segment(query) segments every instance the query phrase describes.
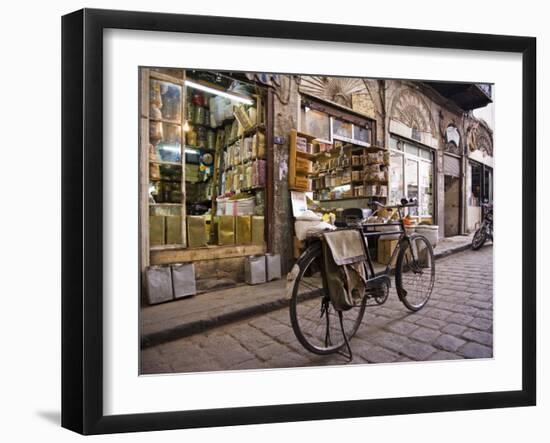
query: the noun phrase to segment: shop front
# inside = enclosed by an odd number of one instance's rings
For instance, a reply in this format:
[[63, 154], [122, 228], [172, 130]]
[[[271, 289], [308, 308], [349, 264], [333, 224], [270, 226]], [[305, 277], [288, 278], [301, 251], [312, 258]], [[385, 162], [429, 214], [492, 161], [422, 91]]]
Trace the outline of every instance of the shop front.
[[141, 68], [140, 114], [140, 268], [142, 272], [158, 265], [193, 264], [196, 281], [208, 288], [221, 284], [233, 284], [243, 279], [244, 257], [266, 253], [268, 249], [268, 218], [271, 194], [268, 180], [272, 160], [269, 139], [272, 122], [271, 103], [266, 89], [240, 75], [193, 70]]
[[[153, 268], [163, 272], [170, 267], [172, 277], [192, 265], [193, 294], [246, 282], [251, 258], [274, 254], [280, 264], [280, 274], [288, 273], [304, 245], [295, 229], [296, 216], [295, 199], [301, 199], [301, 209], [311, 209], [325, 222], [335, 225], [351, 208], [360, 208], [367, 219], [376, 202], [395, 205], [405, 198], [418, 201], [418, 207], [406, 209], [408, 222], [438, 238], [471, 232], [481, 218], [481, 202], [492, 199], [492, 132], [484, 122], [475, 118], [462, 102], [458, 104], [444, 96], [448, 91], [419, 82], [269, 74], [217, 72], [183, 69], [140, 68], [140, 267], [143, 277]], [[392, 247], [381, 240], [373, 242], [373, 256], [384, 264]], [[171, 282], [172, 299], [176, 297], [175, 283]]]

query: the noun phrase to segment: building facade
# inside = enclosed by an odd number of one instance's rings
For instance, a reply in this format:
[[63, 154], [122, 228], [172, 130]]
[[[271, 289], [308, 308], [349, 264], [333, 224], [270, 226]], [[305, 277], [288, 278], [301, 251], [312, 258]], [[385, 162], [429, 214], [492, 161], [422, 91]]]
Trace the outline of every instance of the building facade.
[[[491, 104], [491, 85], [269, 74], [246, 74], [230, 75], [206, 72], [154, 69], [142, 76], [142, 108], [140, 202], [141, 211], [140, 266], [142, 271], [152, 266], [194, 261], [197, 279], [242, 281], [245, 257], [266, 252], [280, 254], [283, 273], [289, 272], [295, 260], [294, 221], [290, 193], [294, 177], [290, 177], [291, 131], [299, 131], [332, 146], [343, 141], [390, 153], [382, 194], [386, 203], [398, 203], [403, 197], [419, 200], [418, 209], [412, 214], [422, 221], [439, 226], [439, 237], [447, 237], [471, 233], [481, 221], [483, 201], [492, 201], [494, 156], [492, 123], [475, 117], [473, 111]], [[263, 240], [253, 242], [245, 235], [223, 244], [219, 232], [220, 198], [228, 195], [256, 198], [255, 217], [262, 218]], [[216, 105], [216, 90], [233, 94], [250, 94], [253, 111], [255, 123], [245, 131], [240, 127], [245, 115], [221, 118], [219, 125], [201, 120], [190, 133], [190, 109], [205, 111], [212, 116]], [[238, 162], [228, 166], [228, 153], [235, 150], [235, 139], [242, 150], [248, 140], [260, 139], [265, 140], [264, 154], [246, 159], [241, 151]], [[165, 180], [155, 165], [173, 170], [171, 179], [179, 188], [159, 203], [151, 194], [152, 184]], [[364, 207], [377, 197], [359, 197], [320, 199], [319, 204], [327, 208]], [[265, 178], [247, 195], [243, 183], [248, 168], [259, 163], [265, 168]], [[156, 157], [169, 129], [175, 136], [166, 149], [173, 149], [179, 143], [186, 151], [168, 161]], [[161, 222], [166, 237], [171, 232], [176, 244], [152, 244], [153, 222]], [[203, 232], [203, 223], [207, 223], [207, 238], [196, 243], [194, 232]], [[177, 121], [162, 118], [167, 109], [178, 110]], [[223, 124], [239, 129], [238, 135], [223, 130]], [[227, 175], [240, 170], [229, 185]], [[191, 174], [196, 174], [200, 182], [190, 183]], [[204, 85], [209, 85], [211, 93], [203, 94]], [[210, 154], [210, 167], [202, 161]], [[320, 193], [307, 193], [314, 199]], [[235, 82], [244, 87], [234, 89]], [[191, 204], [192, 198], [202, 204]], [[148, 123], [149, 131], [143, 129]]]

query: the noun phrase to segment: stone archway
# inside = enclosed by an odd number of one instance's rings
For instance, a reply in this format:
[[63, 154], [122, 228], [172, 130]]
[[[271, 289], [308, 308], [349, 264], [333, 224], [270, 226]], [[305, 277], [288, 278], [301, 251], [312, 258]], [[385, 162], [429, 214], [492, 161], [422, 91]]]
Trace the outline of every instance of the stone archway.
[[390, 118], [400, 122], [415, 131], [427, 133], [435, 135], [435, 126], [430, 112], [430, 108], [419, 94], [410, 88], [404, 88], [396, 93], [396, 95], [392, 102], [390, 114]]

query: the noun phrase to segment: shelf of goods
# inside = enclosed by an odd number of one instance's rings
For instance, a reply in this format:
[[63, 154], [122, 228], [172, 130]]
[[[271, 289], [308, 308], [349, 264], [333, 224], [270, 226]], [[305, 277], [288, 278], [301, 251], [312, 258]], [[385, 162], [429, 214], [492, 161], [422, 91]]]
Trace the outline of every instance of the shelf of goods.
[[[263, 247], [264, 240], [263, 217], [265, 195], [261, 192], [265, 187], [266, 174], [265, 111], [262, 95], [253, 94], [251, 105], [245, 105], [183, 84], [185, 79], [171, 78], [151, 71], [148, 93], [143, 95], [149, 99], [148, 125], [149, 129], [148, 176], [149, 248], [158, 256], [159, 251], [185, 248], [210, 247], [214, 245], [249, 244]], [[229, 225], [234, 227], [233, 234], [229, 235], [227, 229]], [[224, 219], [223, 229], [219, 228], [222, 215]], [[222, 205], [218, 205], [220, 199], [224, 200]], [[198, 213], [195, 206], [202, 207]]]
[[366, 146], [335, 140], [333, 145], [316, 140], [314, 136], [292, 129], [290, 137], [289, 176], [289, 189], [306, 192], [313, 191], [315, 200], [325, 201], [361, 199], [386, 199], [388, 194], [388, 181], [389, 151], [377, 146]]

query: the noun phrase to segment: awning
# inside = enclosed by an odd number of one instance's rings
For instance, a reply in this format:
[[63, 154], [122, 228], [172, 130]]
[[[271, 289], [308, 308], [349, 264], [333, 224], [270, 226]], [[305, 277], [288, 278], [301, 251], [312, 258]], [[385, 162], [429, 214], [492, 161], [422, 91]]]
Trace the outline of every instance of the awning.
[[490, 103], [492, 103], [491, 94], [492, 96], [492, 84], [486, 84], [462, 83], [452, 82], [424, 82], [444, 97], [454, 102], [462, 109], [466, 111], [484, 107]]

